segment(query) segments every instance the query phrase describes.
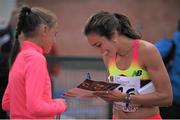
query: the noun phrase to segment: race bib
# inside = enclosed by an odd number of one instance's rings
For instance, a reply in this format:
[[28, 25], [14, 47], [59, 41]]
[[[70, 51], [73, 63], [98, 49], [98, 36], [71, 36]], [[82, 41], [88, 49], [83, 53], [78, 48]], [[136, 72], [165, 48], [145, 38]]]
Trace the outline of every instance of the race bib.
[[[137, 94], [136, 90], [137, 92], [137, 89], [141, 88], [140, 87], [140, 79], [137, 77], [133, 77], [117, 76], [110, 76], [109, 78], [109, 82], [117, 83], [121, 85], [114, 90], [117, 90], [124, 93], [133, 94]], [[126, 105], [126, 103], [120, 102], [114, 102], [113, 105], [114, 108], [117, 109], [121, 110], [125, 112], [134, 112], [138, 109], [138, 105], [133, 104], [129, 104], [128, 108]]]

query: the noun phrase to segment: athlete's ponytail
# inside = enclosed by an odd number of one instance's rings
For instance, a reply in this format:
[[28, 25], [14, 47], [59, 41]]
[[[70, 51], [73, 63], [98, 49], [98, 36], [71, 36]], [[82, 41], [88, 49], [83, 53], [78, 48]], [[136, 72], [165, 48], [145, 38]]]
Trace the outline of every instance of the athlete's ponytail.
[[9, 63], [10, 61], [10, 65], [11, 67], [14, 62], [16, 57], [19, 52], [20, 48], [20, 43], [18, 38], [22, 31], [24, 27], [25, 23], [26, 16], [28, 16], [30, 14], [31, 10], [29, 7], [23, 7], [20, 12], [17, 25], [16, 30], [15, 37], [15, 41], [13, 43], [12, 50], [11, 48], [10, 58]]
[[122, 15], [116, 13], [112, 14], [108, 12], [101, 11], [96, 14], [92, 16], [86, 25], [84, 30], [84, 34], [86, 35], [93, 34], [91, 33], [97, 34], [101, 36], [104, 36], [110, 40], [111, 40], [112, 37], [114, 32], [117, 31], [119, 35], [124, 35], [130, 38], [135, 39], [139, 39], [141, 38], [135, 31], [132, 27], [130, 22], [128, 18], [126, 16]]
[[132, 27], [130, 22], [128, 18], [129, 17], [127, 17], [123, 15], [117, 14], [119, 13], [114, 13], [114, 16], [118, 19], [119, 23], [119, 24], [117, 28], [118, 33], [121, 34], [125, 35], [126, 36], [133, 39], [140, 39], [141, 37], [142, 36], [138, 35]]

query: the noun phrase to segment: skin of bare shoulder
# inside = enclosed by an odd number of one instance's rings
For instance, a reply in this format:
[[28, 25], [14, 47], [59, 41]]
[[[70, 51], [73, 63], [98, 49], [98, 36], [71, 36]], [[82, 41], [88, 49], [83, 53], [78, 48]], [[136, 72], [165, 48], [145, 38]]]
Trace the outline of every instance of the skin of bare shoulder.
[[157, 56], [158, 52], [157, 50], [152, 43], [148, 42], [144, 40], [139, 40], [139, 46], [138, 50], [139, 56], [138, 57], [139, 63], [143, 69], [144, 68], [146, 70], [147, 70], [146, 67], [147, 67], [146, 63], [151, 60], [155, 61], [153, 60], [155, 56], [157, 57], [156, 54]]

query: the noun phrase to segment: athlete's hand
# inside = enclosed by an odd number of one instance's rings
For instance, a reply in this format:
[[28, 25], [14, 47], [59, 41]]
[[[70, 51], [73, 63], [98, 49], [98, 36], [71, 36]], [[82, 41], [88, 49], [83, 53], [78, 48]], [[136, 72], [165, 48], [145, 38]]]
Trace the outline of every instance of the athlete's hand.
[[126, 95], [125, 93], [120, 92], [116, 90], [112, 90], [114, 91], [97, 91], [93, 93], [95, 95], [108, 102], [118, 102], [123, 101]]

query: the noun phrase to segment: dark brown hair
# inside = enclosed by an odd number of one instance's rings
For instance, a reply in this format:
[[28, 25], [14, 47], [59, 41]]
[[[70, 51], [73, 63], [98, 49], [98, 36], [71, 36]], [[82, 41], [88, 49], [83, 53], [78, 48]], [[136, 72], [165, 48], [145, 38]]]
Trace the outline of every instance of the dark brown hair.
[[114, 32], [115, 31], [117, 31], [119, 35], [124, 35], [130, 38], [135, 39], [139, 39], [141, 38], [140, 35], [138, 35], [132, 27], [130, 22], [128, 18], [128, 17], [125, 16], [117, 13], [112, 14], [108, 12], [102, 11], [92, 16], [86, 25], [84, 30], [84, 34], [86, 35], [93, 34], [91, 33], [97, 34], [101, 36], [104, 36], [110, 40], [111, 39]]

